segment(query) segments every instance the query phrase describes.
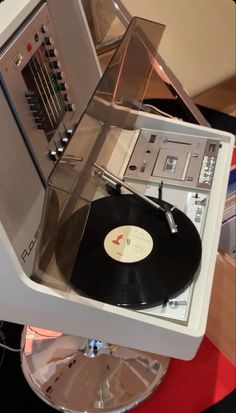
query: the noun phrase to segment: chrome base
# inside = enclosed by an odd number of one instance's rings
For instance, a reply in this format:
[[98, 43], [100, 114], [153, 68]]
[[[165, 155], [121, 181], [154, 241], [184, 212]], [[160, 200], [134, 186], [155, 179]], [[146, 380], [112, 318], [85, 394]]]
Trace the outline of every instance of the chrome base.
[[161, 382], [167, 371], [169, 363], [169, 358], [123, 347], [107, 344], [97, 340], [89, 340], [84, 338], [64, 335], [64, 334], [32, 327], [25, 326], [22, 335], [22, 350], [21, 355], [22, 369], [26, 379], [33, 390], [38, 396], [52, 407], [60, 411], [71, 413], [95, 413], [99, 412], [116, 413], [125, 412], [134, 407], [151, 395]]

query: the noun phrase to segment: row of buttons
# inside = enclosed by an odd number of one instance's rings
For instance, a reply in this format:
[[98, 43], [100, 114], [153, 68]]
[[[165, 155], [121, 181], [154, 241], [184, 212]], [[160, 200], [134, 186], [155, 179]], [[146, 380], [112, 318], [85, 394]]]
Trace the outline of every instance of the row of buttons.
[[204, 156], [204, 157], [200, 174], [199, 179], [199, 183], [203, 183], [209, 185], [211, 185], [214, 173], [215, 166], [216, 162], [216, 158], [214, 157]]
[[56, 162], [61, 155], [64, 151], [65, 148], [69, 142], [71, 135], [72, 137], [73, 130], [71, 129], [65, 129], [65, 130], [62, 135], [61, 133], [60, 145], [62, 146], [59, 146], [56, 148], [49, 151], [49, 155], [50, 159]]
[[[38, 129], [44, 130], [48, 140], [51, 141], [52, 137], [55, 146], [49, 150], [48, 155], [51, 160], [57, 161], [71, 138], [73, 130], [64, 126], [64, 130], [59, 133], [59, 139], [54, 139], [54, 134], [62, 120], [66, 111], [75, 111], [75, 104], [71, 102], [68, 93], [68, 86], [65, 80], [65, 76], [58, 58], [59, 52], [54, 46], [54, 38], [49, 35], [49, 30], [48, 25], [42, 24], [39, 29], [34, 35], [35, 44], [32, 40], [29, 40], [26, 46], [27, 50], [32, 53], [31, 59], [27, 65], [31, 68], [29, 71], [25, 70], [26, 76], [26, 83], [31, 85], [31, 89], [25, 91], [25, 95], [35, 123]], [[22, 58], [14, 61], [14, 66], [17, 67], [21, 64]], [[40, 32], [45, 36], [40, 36]]]
[[[61, 64], [58, 58], [58, 52], [56, 48], [53, 48], [54, 40], [52, 36], [46, 36], [44, 39], [44, 44], [46, 48], [45, 54], [50, 60], [50, 66], [54, 73], [56, 77], [57, 83], [60, 90], [62, 92], [65, 103], [65, 111], [74, 111], [75, 107], [74, 103], [69, 102], [69, 98], [67, 93], [68, 87], [67, 83], [65, 81], [64, 77], [64, 73], [61, 69]], [[68, 143], [72, 135], [73, 131], [72, 129], [68, 129], [64, 128], [66, 129], [60, 134], [61, 136], [58, 146], [55, 142], [56, 148], [49, 150], [49, 156], [52, 161], [55, 162], [59, 159]], [[42, 25], [41, 28], [42, 33], [47, 33], [47, 29], [46, 25]]]
[[[63, 81], [64, 79], [64, 75], [63, 71], [60, 71], [61, 67], [61, 64], [59, 60], [51, 60], [50, 62], [50, 66], [54, 71], [56, 70], [55, 74], [58, 81], [58, 85], [60, 89], [62, 92], [66, 92], [68, 88], [67, 84]], [[69, 102], [69, 98], [67, 93], [63, 93], [63, 95], [65, 102], [65, 110], [70, 111], [74, 111], [75, 109], [75, 104]], [[58, 56], [58, 52], [56, 48], [48, 48], [50, 49], [46, 49], [46, 56], [51, 59], [53, 59]], [[45, 48], [50, 47], [54, 45], [54, 40], [52, 36], [45, 36], [44, 41], [44, 45], [47, 47]], [[48, 30], [47, 26], [46, 24], [42, 24], [40, 29], [43, 34], [47, 34]]]
[[61, 64], [59, 60], [55, 60], [53, 59], [58, 57], [58, 52], [56, 48], [47, 48], [48, 46], [51, 47], [54, 43], [54, 39], [50, 36], [44, 38], [44, 44], [46, 47], [46, 52], [45, 50], [46, 55], [50, 60], [50, 67], [55, 71], [55, 75], [58, 82], [58, 86], [63, 95], [65, 103], [65, 110], [68, 111], [74, 111], [75, 107], [74, 103], [69, 102], [69, 98], [67, 93], [68, 87], [67, 83], [64, 80], [64, 73], [61, 69]]

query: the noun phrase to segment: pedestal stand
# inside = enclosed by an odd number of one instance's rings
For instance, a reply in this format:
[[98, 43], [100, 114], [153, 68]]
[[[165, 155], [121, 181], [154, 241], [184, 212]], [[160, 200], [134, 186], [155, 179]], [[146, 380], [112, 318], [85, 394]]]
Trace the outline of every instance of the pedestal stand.
[[65, 335], [64, 334], [28, 326], [24, 326], [22, 337], [22, 369], [26, 379], [33, 390], [38, 396], [52, 407], [60, 411], [71, 413], [96, 413], [100, 412], [115, 413], [125, 412], [134, 407], [151, 395], [161, 382], [167, 371], [169, 363], [169, 358], [123, 347], [104, 343], [100, 341]]

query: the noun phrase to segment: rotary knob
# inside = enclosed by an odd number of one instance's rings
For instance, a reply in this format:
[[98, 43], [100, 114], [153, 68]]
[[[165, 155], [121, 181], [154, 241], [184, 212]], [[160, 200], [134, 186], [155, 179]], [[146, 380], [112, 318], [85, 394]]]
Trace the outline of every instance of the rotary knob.
[[35, 92], [32, 90], [27, 90], [25, 93], [25, 97], [28, 97], [26, 98], [31, 97], [35, 96]]
[[57, 153], [59, 156], [63, 153], [64, 149], [63, 145], [62, 147], [58, 147], [57, 149]]
[[44, 126], [41, 122], [41, 124], [38, 124], [37, 127], [39, 130], [44, 130]]
[[32, 114], [34, 118], [38, 119], [42, 119], [42, 111], [38, 110], [32, 110]]
[[60, 90], [63, 91], [67, 90], [68, 89], [68, 85], [64, 82], [63, 83], [59, 83]]
[[57, 161], [58, 157], [57, 155], [57, 151], [55, 150], [50, 150], [49, 153], [50, 160], [51, 158], [54, 162]]
[[73, 103], [69, 103], [70, 104], [67, 104], [65, 109], [67, 109], [65, 110], [71, 112], [75, 111], [75, 104]]
[[33, 103], [31, 105], [30, 103], [30, 108], [34, 113], [39, 111], [40, 109], [40, 108], [39, 104]]
[[57, 72], [56, 74], [57, 80], [63, 80], [64, 76], [64, 72], [60, 71], [62, 72]]
[[41, 119], [40, 118], [36, 118], [35, 121], [36, 124], [38, 129], [43, 130], [44, 128], [44, 126]]
[[36, 104], [38, 99], [37, 98], [37, 97], [34, 91], [31, 90], [27, 90], [25, 93], [25, 97], [26, 97], [28, 102], [31, 106], [31, 104]]
[[61, 66], [60, 62], [55, 60], [50, 62], [50, 67], [53, 69], [59, 69]]
[[57, 57], [58, 55], [57, 49], [50, 49], [46, 50], [46, 56], [51, 58], [53, 57]]
[[44, 41], [45, 45], [49, 46], [53, 45], [54, 41], [52, 37], [50, 36], [48, 36], [44, 38]]
[[47, 28], [46, 24], [42, 24], [40, 28], [40, 30], [42, 33], [46, 33], [47, 32]]
[[73, 132], [73, 129], [72, 128], [68, 128], [66, 131], [66, 135], [67, 137], [71, 137]]
[[65, 136], [61, 138], [61, 143], [64, 147], [68, 144], [69, 140], [69, 138]]

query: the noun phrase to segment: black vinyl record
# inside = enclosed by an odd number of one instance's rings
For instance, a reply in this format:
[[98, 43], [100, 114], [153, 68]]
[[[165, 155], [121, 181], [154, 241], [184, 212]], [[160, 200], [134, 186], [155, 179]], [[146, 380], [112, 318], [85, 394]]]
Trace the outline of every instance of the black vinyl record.
[[[97, 200], [92, 203], [85, 229], [72, 272], [71, 281], [72, 287], [78, 292], [93, 299], [115, 305], [136, 309], [147, 308], [162, 304], [180, 293], [192, 282], [201, 261], [201, 239], [192, 221], [182, 212], [175, 207], [172, 212], [179, 232], [172, 234], [163, 212], [144, 202], [133, 195], [108, 196]], [[59, 267], [63, 274], [63, 255], [58, 246], [56, 253], [56, 257]], [[66, 225], [72, 228], [74, 220], [78, 222], [79, 211], [70, 217]], [[59, 238], [63, 239], [63, 232]], [[161, 201], [163, 205], [168, 205]]]

